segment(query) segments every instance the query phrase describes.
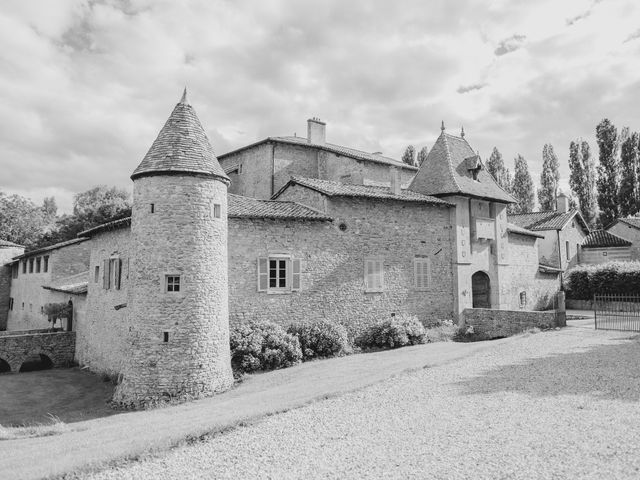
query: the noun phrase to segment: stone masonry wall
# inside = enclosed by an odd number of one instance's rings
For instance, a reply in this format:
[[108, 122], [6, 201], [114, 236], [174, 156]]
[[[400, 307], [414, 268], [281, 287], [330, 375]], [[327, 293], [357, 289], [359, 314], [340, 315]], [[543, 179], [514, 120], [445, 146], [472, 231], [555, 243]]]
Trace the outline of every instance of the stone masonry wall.
[[472, 309], [463, 310], [465, 325], [474, 327], [474, 333], [486, 335], [491, 338], [504, 337], [514, 335], [535, 327], [540, 328], [548, 328], [557, 326], [555, 315], [555, 311], [540, 312], [536, 311], [514, 310]]
[[0, 331], [7, 330], [7, 325], [10, 305], [11, 291], [12, 273], [10, 261], [14, 257], [22, 254], [25, 248], [21, 247], [0, 247]]
[[611, 233], [627, 240], [631, 242], [630, 253], [631, 260], [640, 260], [640, 230], [623, 222], [617, 222], [606, 230]]
[[29, 356], [41, 354], [46, 355], [52, 362], [54, 367], [67, 367], [72, 365], [74, 361], [75, 343], [75, 332], [56, 332], [52, 333], [33, 333], [16, 335], [9, 334], [0, 336], [0, 359], [8, 363], [13, 373], [18, 372], [22, 364]]

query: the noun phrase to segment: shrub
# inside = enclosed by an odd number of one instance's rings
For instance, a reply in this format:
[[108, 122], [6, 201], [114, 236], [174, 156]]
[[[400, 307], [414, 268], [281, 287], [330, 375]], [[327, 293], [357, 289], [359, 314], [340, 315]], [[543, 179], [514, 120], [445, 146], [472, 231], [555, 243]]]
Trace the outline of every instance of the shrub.
[[298, 338], [289, 334], [279, 325], [269, 322], [257, 322], [246, 325], [240, 325], [232, 329], [230, 333], [230, 342], [232, 366], [237, 373], [247, 373], [259, 370], [268, 370], [288, 367], [300, 363], [302, 355]]
[[426, 331], [427, 337], [427, 342], [431, 343], [432, 342], [449, 341], [453, 340], [458, 328], [456, 324], [452, 320], [446, 319], [437, 322], [433, 324], [427, 325]]
[[427, 334], [424, 327], [415, 316], [404, 315], [400, 315], [377, 323], [366, 328], [356, 339], [356, 345], [363, 349], [370, 348], [396, 348], [409, 345], [423, 344], [427, 342]]
[[287, 331], [290, 335], [295, 335], [299, 340], [304, 360], [320, 357], [327, 357], [350, 354], [353, 351], [349, 342], [347, 330], [343, 325], [327, 320], [319, 320], [309, 323], [291, 325]]
[[584, 300], [588, 300], [592, 299], [594, 294], [610, 293], [631, 294], [637, 294], [640, 290], [640, 262], [609, 262], [609, 263], [598, 265], [578, 266], [567, 272], [565, 279], [565, 285], [567, 292], [567, 298]]

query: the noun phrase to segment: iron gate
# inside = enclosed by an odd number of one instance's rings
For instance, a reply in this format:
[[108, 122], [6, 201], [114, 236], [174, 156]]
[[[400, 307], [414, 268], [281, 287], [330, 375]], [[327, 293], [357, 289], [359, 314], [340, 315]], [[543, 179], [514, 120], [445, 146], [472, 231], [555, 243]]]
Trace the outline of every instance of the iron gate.
[[593, 303], [595, 323], [595, 328], [603, 330], [615, 330], [640, 332], [640, 295], [604, 294], [599, 295], [594, 295]]

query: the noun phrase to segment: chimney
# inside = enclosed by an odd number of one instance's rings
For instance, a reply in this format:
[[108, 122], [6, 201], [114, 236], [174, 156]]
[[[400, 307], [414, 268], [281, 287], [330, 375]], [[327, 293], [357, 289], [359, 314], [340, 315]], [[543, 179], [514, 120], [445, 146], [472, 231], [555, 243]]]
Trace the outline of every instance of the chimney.
[[557, 209], [556, 209], [558, 212], [565, 213], [569, 211], [569, 199], [564, 193], [560, 193], [557, 198]]
[[309, 143], [316, 144], [324, 145], [326, 140], [326, 123], [322, 122], [319, 118], [315, 117], [307, 120], [308, 126], [308, 134], [307, 138]]
[[401, 191], [401, 180], [399, 168], [391, 167], [390, 170], [391, 179], [390, 186], [391, 193], [395, 195], [400, 195]]

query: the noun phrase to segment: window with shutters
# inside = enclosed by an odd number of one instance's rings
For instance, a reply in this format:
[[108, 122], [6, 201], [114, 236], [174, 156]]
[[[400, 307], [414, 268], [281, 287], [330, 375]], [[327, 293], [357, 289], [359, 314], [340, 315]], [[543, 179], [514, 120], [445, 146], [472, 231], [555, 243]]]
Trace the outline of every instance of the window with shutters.
[[301, 263], [300, 259], [294, 258], [290, 255], [286, 254], [274, 254], [267, 257], [259, 257], [257, 262], [258, 264], [258, 291], [270, 293], [287, 293], [300, 290], [301, 280]]
[[377, 257], [367, 257], [364, 262], [365, 269], [364, 274], [364, 280], [365, 292], [382, 292], [384, 289], [384, 272], [383, 265], [384, 263], [383, 258]]
[[414, 257], [414, 288], [417, 290], [426, 290], [430, 288], [431, 284], [431, 262], [429, 258], [421, 257]]
[[103, 265], [103, 288], [109, 290], [109, 289], [120, 290], [121, 286], [121, 282], [122, 262], [119, 257], [113, 257], [104, 260]]

